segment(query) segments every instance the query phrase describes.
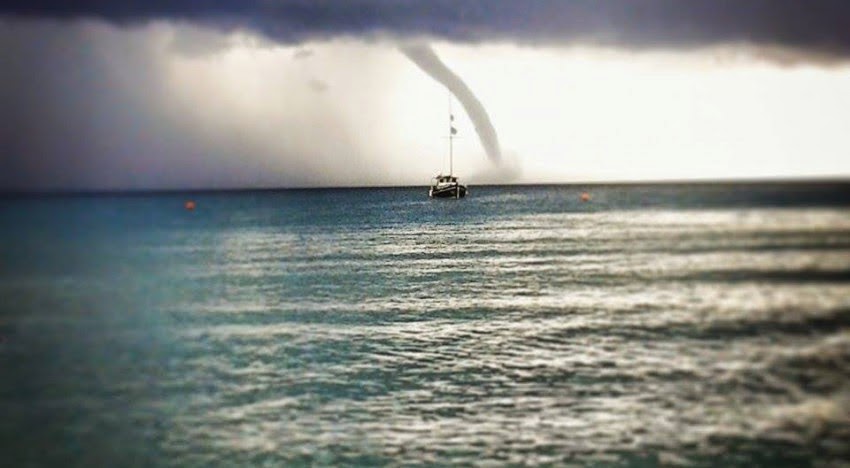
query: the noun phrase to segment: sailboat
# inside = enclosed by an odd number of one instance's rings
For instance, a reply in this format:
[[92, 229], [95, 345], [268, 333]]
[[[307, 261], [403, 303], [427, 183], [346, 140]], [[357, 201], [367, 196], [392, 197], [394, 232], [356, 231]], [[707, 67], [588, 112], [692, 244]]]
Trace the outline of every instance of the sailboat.
[[454, 126], [454, 117], [451, 111], [451, 99], [449, 105], [449, 174], [445, 175], [441, 173], [435, 176], [432, 181], [429, 191], [429, 197], [434, 198], [454, 198], [458, 199], [466, 196], [467, 192], [466, 186], [458, 182], [458, 178], [453, 173], [453, 140], [458, 131]]

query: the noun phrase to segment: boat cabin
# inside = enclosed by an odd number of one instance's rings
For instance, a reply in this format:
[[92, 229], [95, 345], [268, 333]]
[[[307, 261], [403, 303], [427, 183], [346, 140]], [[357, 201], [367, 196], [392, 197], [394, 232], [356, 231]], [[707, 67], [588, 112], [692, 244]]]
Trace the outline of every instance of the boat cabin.
[[448, 183], [456, 184], [457, 182], [457, 177], [453, 176], [441, 175], [439, 175], [435, 177], [435, 179], [438, 184], [450, 184]]

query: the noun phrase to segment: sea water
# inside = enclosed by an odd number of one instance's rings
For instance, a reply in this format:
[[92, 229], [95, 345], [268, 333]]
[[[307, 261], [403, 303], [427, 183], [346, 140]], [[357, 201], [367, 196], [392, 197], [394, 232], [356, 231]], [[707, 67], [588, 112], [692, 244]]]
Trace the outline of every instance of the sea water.
[[474, 187], [463, 200], [428, 200], [426, 188], [354, 189], [195, 193], [7, 196], [0, 200], [0, 454], [5, 466], [126, 466], [504, 464], [779, 466], [835, 465], [850, 461], [850, 183], [772, 184]]

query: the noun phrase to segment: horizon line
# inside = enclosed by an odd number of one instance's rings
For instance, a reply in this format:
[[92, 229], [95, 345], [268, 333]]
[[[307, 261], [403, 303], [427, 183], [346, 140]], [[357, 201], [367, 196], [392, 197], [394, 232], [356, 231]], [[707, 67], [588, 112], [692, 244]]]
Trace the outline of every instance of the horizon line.
[[[119, 188], [67, 189], [0, 189], [0, 197], [7, 198], [31, 196], [76, 196], [127, 195], [202, 193], [299, 191], [345, 190], [413, 189], [427, 187], [427, 185], [419, 185], [401, 184], [397, 185], [333, 185], [291, 186], [228, 187], [184, 188], [133, 188], [123, 189]], [[682, 179], [587, 181], [552, 182], [493, 183], [465, 184], [472, 187], [553, 187], [610, 186], [685, 185], [732, 185], [757, 184], [761, 185], [784, 184], [806, 185], [811, 184], [836, 185], [850, 185], [850, 176], [804, 176], [802, 177], [779, 177], [728, 179]]]

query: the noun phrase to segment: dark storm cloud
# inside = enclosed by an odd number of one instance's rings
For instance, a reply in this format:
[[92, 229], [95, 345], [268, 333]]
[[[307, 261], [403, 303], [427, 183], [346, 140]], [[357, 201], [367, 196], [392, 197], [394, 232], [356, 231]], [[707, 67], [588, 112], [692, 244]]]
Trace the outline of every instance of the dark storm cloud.
[[258, 31], [282, 42], [297, 42], [308, 39], [344, 35], [390, 34], [396, 36], [427, 36], [463, 41], [500, 40], [524, 43], [590, 43], [634, 48], [653, 47], [693, 47], [740, 42], [808, 50], [820, 55], [850, 56], [850, 3], [846, 0], [572, 0], [342, 0], [338, 1], [286, 0], [165, 0], [116, 2], [105, 0], [7, 0], [0, 2], [0, 12], [13, 16], [62, 18], [93, 17], [121, 23], [157, 19], [211, 22], [227, 28], [245, 28]]
[[[121, 29], [95, 22], [12, 21], [0, 19], [0, 186], [0, 191], [236, 187], [320, 185], [339, 182], [326, 170], [332, 146], [347, 148], [346, 156], [358, 166], [358, 144], [331, 110], [313, 102], [313, 113], [302, 118], [303, 123], [285, 121], [286, 115], [303, 110], [290, 102], [293, 111], [275, 120], [282, 130], [273, 137], [262, 135], [262, 116], [247, 120], [223, 111], [220, 97], [188, 98], [175, 94], [175, 84], [169, 81], [169, 68], [176, 56], [188, 61], [208, 59], [222, 38], [189, 27], [167, 28], [150, 27]], [[286, 90], [282, 85], [280, 94], [269, 93], [268, 101], [285, 103]], [[318, 139], [312, 128], [327, 129], [321, 144], [311, 144]], [[203, 84], [207, 77], [197, 76], [192, 82]], [[326, 84], [317, 82], [308, 86], [328, 89]], [[221, 115], [217, 118], [204, 119], [203, 115]]]
[[[371, 182], [376, 170], [349, 180], [352, 168], [361, 166], [359, 135], [347, 135], [346, 120], [331, 112], [339, 95], [361, 93], [338, 78], [318, 77], [309, 69], [317, 60], [311, 49], [297, 48], [290, 58], [300, 63], [301, 80], [291, 93], [285, 89], [267, 99], [292, 109], [293, 121], [274, 113], [281, 131], [262, 133], [268, 122], [230, 116], [216, 94], [192, 101], [175, 99], [175, 86], [168, 78], [173, 56], [203, 60], [233, 46], [232, 38], [222, 32], [247, 30], [274, 42], [293, 44], [336, 37], [385, 38], [402, 44], [437, 39], [469, 43], [497, 41], [528, 45], [603, 45], [635, 50], [653, 48], [682, 50], [721, 45], [746, 47], [746, 57], [782, 65], [802, 63], [843, 64], [850, 54], [850, 0], [747, 0], [479, 0], [188, 0], [118, 1], [0, 0], [0, 177], [0, 189], [230, 187], [341, 184], [353, 180]], [[293, 107], [288, 98], [302, 96], [306, 85], [316, 101]], [[158, 46], [160, 19], [168, 23], [167, 46]], [[208, 114], [222, 115], [213, 126], [198, 116]], [[342, 147], [350, 164], [340, 165], [336, 158]], [[368, 68], [357, 66], [349, 73], [361, 77]], [[199, 84], [209, 77], [197, 76]]]

